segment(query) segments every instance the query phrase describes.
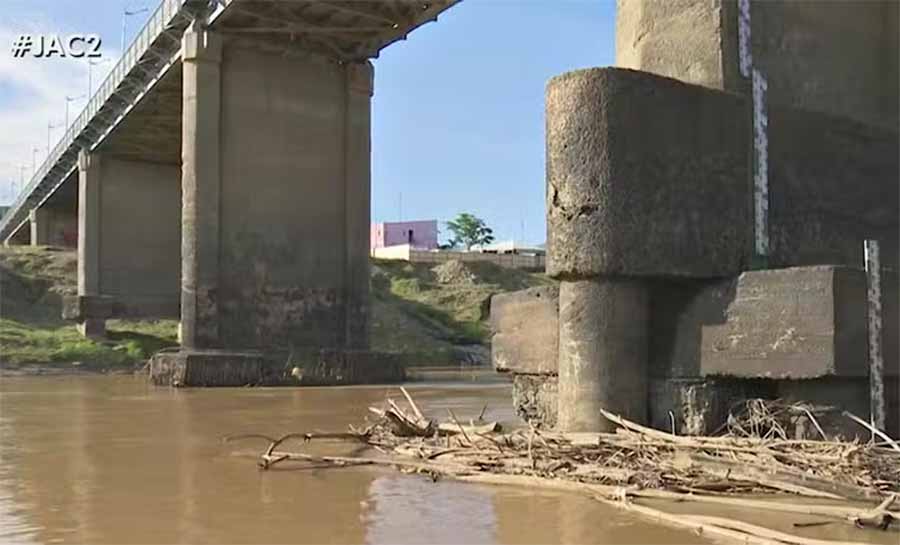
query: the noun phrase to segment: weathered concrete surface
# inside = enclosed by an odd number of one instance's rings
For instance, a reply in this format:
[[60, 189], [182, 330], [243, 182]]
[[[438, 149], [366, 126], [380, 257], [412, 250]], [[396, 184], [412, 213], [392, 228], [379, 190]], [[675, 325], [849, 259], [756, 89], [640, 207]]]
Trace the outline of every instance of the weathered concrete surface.
[[900, 228], [900, 140], [896, 125], [890, 130], [870, 126], [844, 118], [785, 108], [769, 107], [769, 212], [771, 253], [768, 266], [774, 268], [804, 265], [833, 264], [860, 268], [863, 263], [863, 239], [878, 239], [881, 243], [883, 265], [897, 270]]
[[644, 73], [619, 69], [590, 69], [566, 73], [551, 80], [547, 87], [546, 105], [547, 175], [547, 273], [553, 276], [582, 275], [677, 276], [722, 276], [740, 270], [749, 221], [746, 202], [742, 200], [747, 184], [746, 135], [749, 130], [739, 97]]
[[[738, 275], [750, 263], [752, 223], [748, 213], [751, 197], [747, 169], [750, 140], [745, 99], [738, 96], [645, 73], [619, 69], [591, 69], [567, 73], [550, 81], [547, 91], [547, 169], [548, 273], [559, 278], [596, 275], [718, 277]], [[770, 267], [833, 264], [860, 266], [863, 238], [882, 240], [884, 265], [897, 269], [900, 226], [898, 133], [830, 115], [780, 108], [769, 111]], [[848, 180], [853, 180], [854, 191], [846, 191]]]
[[120, 315], [152, 317], [177, 317], [179, 313], [180, 260], [181, 225], [180, 220], [181, 193], [179, 165], [162, 164], [120, 160], [113, 157], [104, 157], [102, 169], [99, 284], [101, 294], [114, 297], [123, 310]]
[[607, 278], [565, 281], [560, 284], [559, 301], [559, 335], [558, 426], [565, 431], [609, 431], [616, 427], [599, 413], [601, 408], [642, 424], [647, 420], [647, 377], [649, 308], [648, 291], [639, 281]]
[[734, 82], [723, 73], [724, 51], [725, 44], [722, 39], [724, 16], [721, 0], [617, 0], [615, 44], [616, 48], [615, 64], [619, 67], [645, 71], [719, 89], [730, 89]]
[[[748, 397], [776, 398], [781, 397], [823, 405], [831, 404], [865, 417], [868, 412], [865, 277], [863, 270], [823, 266], [749, 272], [731, 280], [655, 280], [649, 283], [649, 423], [658, 429], [671, 429], [669, 410], [675, 415], [678, 433], [695, 434], [712, 432], [722, 424], [732, 403]], [[521, 335], [521, 358], [505, 366], [513, 375], [513, 399], [517, 412], [525, 419], [550, 427], [557, 423], [558, 373], [551, 359], [529, 360], [530, 352], [544, 350], [534, 337]], [[527, 328], [529, 316], [539, 307], [545, 328], [554, 328], [559, 320], [550, 310], [559, 307], [549, 292], [538, 305], [529, 290], [501, 298], [501, 310], [491, 315], [499, 321], [494, 331], [503, 334], [505, 325]], [[886, 388], [890, 414], [897, 414], [898, 336], [885, 333], [883, 353], [886, 364]], [[898, 330], [898, 274], [886, 270], [882, 278], [884, 327], [886, 333]], [[837, 396], [831, 391], [844, 383], [848, 389]], [[513, 313], [514, 319], [503, 318], [504, 311]], [[833, 422], [832, 429], [843, 429], [840, 422]], [[506, 350], [495, 342], [492, 350]]]
[[208, 350], [204, 351], [183, 351], [158, 353], [150, 360], [150, 379], [156, 385], [186, 387], [232, 386], [261, 385], [269, 386], [300, 385], [341, 385], [403, 382], [405, 375], [404, 368], [393, 355], [359, 350], [343, 351], [330, 350], [310, 351], [288, 356], [254, 351], [241, 352], [233, 350]]
[[649, 373], [652, 378], [700, 378], [701, 346], [704, 326], [724, 325], [726, 308], [734, 298], [735, 283], [728, 280], [701, 280], [670, 279], [651, 281], [650, 347]]
[[185, 34], [182, 41], [183, 80], [182, 103], [182, 174], [181, 307], [180, 341], [186, 349], [219, 347], [218, 307], [220, 238], [221, 134], [221, 75], [222, 41], [219, 35], [202, 31], [196, 22]]
[[[866, 442], [872, 435], [869, 431], [844, 416], [842, 411], [848, 411], [865, 420], [869, 419], [870, 408], [869, 401], [869, 382], [867, 377], [824, 377], [810, 380], [784, 380], [774, 381], [777, 385], [776, 393], [777, 397], [787, 402], [807, 402], [815, 405], [836, 407], [833, 416], [828, 423], [819, 423], [848, 439], [858, 437]], [[893, 437], [900, 438], [900, 378], [893, 376], [885, 379], [885, 431]]]
[[[126, 161], [105, 155], [83, 153], [80, 162], [79, 195], [79, 224], [78, 295], [85, 298], [106, 297], [114, 301], [113, 315], [123, 317], [177, 317], [179, 313], [178, 289], [180, 281], [180, 168], [174, 165]], [[74, 313], [86, 318], [102, 318], [98, 316]], [[87, 310], [91, 307], [73, 303]]]
[[495, 295], [491, 298], [490, 317], [491, 328], [494, 333], [491, 342], [491, 358], [496, 371], [532, 374], [557, 373], [558, 341], [558, 288], [554, 286], [542, 286], [521, 291]]
[[116, 316], [114, 298], [108, 296], [94, 295], [88, 296], [67, 296], [63, 298], [62, 318], [69, 320], [74, 320], [80, 322], [90, 319], [104, 320]]
[[[724, 323], [719, 324], [686, 321], [684, 329], [701, 328], [699, 370], [701, 375], [803, 379], [829, 376], [868, 377], [865, 272], [858, 269], [822, 266], [746, 272], [728, 286], [709, 288], [698, 298], [697, 305], [714, 308], [724, 303]], [[900, 375], [900, 356], [896, 332], [899, 326], [897, 308], [898, 291], [897, 274], [887, 272], [882, 276], [884, 329], [883, 350], [886, 376]], [[734, 294], [732, 300], [723, 299], [720, 295], [723, 290]], [[676, 341], [676, 345], [686, 345], [691, 341], [686, 338]]]
[[[898, 3], [893, 0], [873, 0], [862, 2], [846, 0], [822, 2], [751, 1], [751, 29], [753, 64], [768, 77], [768, 95], [773, 103], [835, 114], [894, 129], [898, 126]], [[617, 0], [616, 66], [642, 70], [719, 89], [741, 91], [747, 88], [741, 80], [738, 69], [737, 0]]]
[[30, 241], [32, 246], [44, 246], [50, 244], [50, 219], [48, 211], [43, 208], [33, 209], [29, 214], [30, 232]]
[[512, 400], [517, 414], [526, 421], [538, 427], [549, 428], [556, 426], [558, 409], [558, 378], [556, 374], [527, 375], [515, 373], [513, 377]]
[[[864, 418], [869, 414], [867, 378], [824, 377], [808, 380], [732, 378], [677, 378], [651, 379], [649, 389], [649, 426], [660, 430], [671, 431], [673, 422], [678, 435], [710, 435], [721, 431], [726, 426], [728, 414], [740, 412], [744, 400], [754, 398], [809, 404], [819, 409], [816, 419], [829, 435], [838, 435], [848, 439], [856, 437], [866, 440], [870, 433], [843, 415], [844, 410]], [[535, 375], [515, 374], [512, 393], [514, 406], [519, 416], [538, 427], [553, 427], [557, 424], [558, 402], [558, 378], [554, 375]], [[896, 376], [886, 379], [886, 430], [892, 437], [900, 437], [900, 384]], [[800, 439], [821, 439], [820, 435], [806, 414], [797, 413], [790, 421], [790, 426], [784, 426], [788, 436]]]
[[680, 435], [711, 435], [720, 431], [726, 422], [730, 411], [734, 405], [750, 398], [765, 398], [772, 399], [776, 398], [777, 386], [774, 381], [739, 379], [668, 378], [650, 380], [650, 425], [657, 429], [671, 431], [674, 423], [675, 432]]
[[329, 347], [362, 348], [367, 347], [370, 122], [369, 118], [372, 70], [369, 64], [339, 64], [311, 55], [300, 56], [273, 52], [249, 40], [227, 39], [193, 30], [185, 34], [183, 163], [184, 175], [182, 307], [183, 343], [189, 348], [267, 349], [295, 347]]

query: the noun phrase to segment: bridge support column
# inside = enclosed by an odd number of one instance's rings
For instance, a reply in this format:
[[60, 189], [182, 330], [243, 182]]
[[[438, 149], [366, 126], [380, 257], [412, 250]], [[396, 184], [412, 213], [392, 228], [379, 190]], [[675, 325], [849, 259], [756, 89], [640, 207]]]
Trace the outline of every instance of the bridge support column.
[[37, 208], [32, 210], [29, 214], [30, 230], [31, 234], [30, 241], [32, 246], [45, 246], [51, 244], [50, 239], [50, 214], [48, 210], [44, 208]]
[[89, 306], [84, 299], [97, 298], [100, 294], [100, 208], [101, 158], [99, 154], [92, 154], [82, 149], [78, 159], [79, 176], [78, 185], [78, 243], [77, 298], [79, 311], [76, 315], [70, 310], [71, 304], [67, 300], [67, 308], [64, 308], [64, 315], [76, 319], [78, 323], [78, 328], [82, 335], [89, 337], [101, 337], [105, 335], [105, 316], [92, 315], [88, 312], [82, 312], [80, 308]]
[[640, 279], [596, 278], [560, 282], [559, 300], [559, 337], [558, 426], [565, 431], [613, 431], [616, 426], [602, 415], [601, 408], [634, 421], [643, 422], [647, 419], [647, 381], [649, 301], [648, 289]]
[[192, 380], [209, 386], [245, 381], [257, 371], [226, 373], [222, 369], [259, 368], [259, 358], [278, 353], [280, 370], [291, 353], [299, 366], [302, 353], [365, 351], [368, 347], [368, 255], [370, 192], [370, 104], [372, 92], [372, 66], [368, 63], [340, 63], [313, 55], [278, 51], [253, 40], [220, 36], [195, 25], [185, 33], [183, 45], [182, 237], [181, 334], [185, 353], [202, 353], [205, 362], [211, 362], [210, 351], [216, 351], [220, 374]]
[[30, 245], [35, 246], [63, 246], [70, 247], [75, 246], [77, 235], [77, 213], [74, 206], [54, 206], [45, 204], [40, 207], [32, 210], [29, 215]]
[[104, 334], [104, 320], [111, 317], [158, 318], [178, 316], [178, 290], [180, 271], [180, 179], [178, 166], [128, 160], [112, 155], [82, 151], [79, 160], [78, 297], [66, 299], [63, 316], [78, 321], [83, 334], [95, 336]]
[[197, 28], [196, 24], [183, 37], [182, 189], [181, 312], [180, 338], [183, 346], [190, 349], [219, 347], [218, 301], [219, 265], [219, 234], [221, 167], [220, 133], [221, 129], [221, 75], [222, 41], [220, 36]]

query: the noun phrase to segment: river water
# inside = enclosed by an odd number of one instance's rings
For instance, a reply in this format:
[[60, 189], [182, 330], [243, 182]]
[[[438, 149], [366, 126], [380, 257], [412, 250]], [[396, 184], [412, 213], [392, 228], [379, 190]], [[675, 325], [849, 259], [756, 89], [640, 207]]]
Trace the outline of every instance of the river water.
[[[223, 435], [251, 432], [276, 435], [291, 431], [342, 431], [364, 420], [368, 406], [380, 404], [395, 387], [297, 388], [168, 389], [149, 386], [142, 376], [0, 377], [0, 543], [321, 543], [422, 544], [517, 543], [550, 544], [697, 543], [705, 540], [690, 532], [657, 525], [576, 494], [438, 481], [381, 468], [291, 468], [260, 471], [254, 463], [265, 442], [222, 442]], [[475, 376], [452, 374], [437, 381], [408, 384], [408, 388], [428, 416], [445, 418], [449, 407], [461, 421], [476, 417], [487, 404], [485, 418], [515, 425], [509, 383], [474, 380]], [[809, 537], [866, 541], [851, 528], [829, 526], [804, 532]], [[353, 455], [351, 445], [312, 445], [298, 447], [313, 452]], [[756, 513], [751, 522], [772, 523], [772, 513]], [[877, 543], [892, 543], [897, 534], [870, 536]], [[781, 529], [789, 532], [796, 517], [781, 521]]]
[[[377, 468], [257, 470], [254, 457], [266, 444], [258, 442], [223, 443], [220, 438], [231, 433], [254, 432], [276, 435], [286, 431], [343, 430], [362, 421], [369, 405], [381, 403], [389, 391], [386, 387], [174, 390], [149, 386], [143, 378], [123, 376], [0, 378], [0, 543], [331, 543], [697, 543], [698, 536], [651, 524], [578, 495], [438, 481]], [[448, 407], [461, 419], [473, 418], [487, 405], [486, 419], [514, 422], [508, 383], [459, 382], [410, 384], [409, 389], [427, 414], [444, 416]]]

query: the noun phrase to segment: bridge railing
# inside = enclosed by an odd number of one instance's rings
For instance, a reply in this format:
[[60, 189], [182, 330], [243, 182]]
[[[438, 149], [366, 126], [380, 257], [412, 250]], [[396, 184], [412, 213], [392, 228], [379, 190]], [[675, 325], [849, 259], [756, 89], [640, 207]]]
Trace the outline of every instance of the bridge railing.
[[[26, 219], [29, 211], [28, 207], [37, 205], [63, 181], [77, 166], [77, 156], [81, 147], [95, 147], [134, 104], [125, 104], [113, 109], [115, 119], [110, 123], [101, 123], [102, 129], [99, 135], [89, 135], [81, 142], [77, 142], [111, 98], [155, 42], [183, 10], [186, 4], [198, 4], [197, 0], [162, 0], [138, 34], [77, 117], [65, 130], [61, 138], [52, 149], [45, 160], [33, 175], [28, 185], [18, 195], [7, 213], [0, 221], [0, 241], [11, 235], [10, 229], [15, 229]], [[45, 193], [38, 191], [42, 184], [57, 166], [64, 171], [58, 174], [59, 179], [50, 184]]]

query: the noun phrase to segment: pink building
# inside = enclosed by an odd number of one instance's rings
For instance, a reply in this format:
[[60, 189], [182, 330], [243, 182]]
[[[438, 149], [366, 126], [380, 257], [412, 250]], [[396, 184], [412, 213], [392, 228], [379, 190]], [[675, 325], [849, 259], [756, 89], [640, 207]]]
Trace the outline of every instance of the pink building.
[[423, 221], [393, 222], [374, 223], [371, 225], [370, 250], [391, 246], [409, 244], [412, 248], [429, 250], [438, 248], [438, 225], [437, 220], [427, 220]]

